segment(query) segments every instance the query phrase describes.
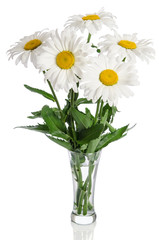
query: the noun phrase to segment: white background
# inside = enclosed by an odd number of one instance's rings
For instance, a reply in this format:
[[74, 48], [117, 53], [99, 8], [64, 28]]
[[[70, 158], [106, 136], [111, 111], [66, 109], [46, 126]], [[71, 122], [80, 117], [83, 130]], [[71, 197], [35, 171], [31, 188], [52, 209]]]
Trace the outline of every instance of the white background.
[[[33, 124], [32, 120], [26, 119], [31, 111], [39, 110], [43, 105], [51, 103], [36, 94], [31, 93], [24, 88], [23, 83], [39, 88], [48, 89], [41, 75], [30, 65], [28, 69], [24, 68], [21, 63], [16, 67], [13, 61], [8, 62], [6, 52], [10, 46], [24, 36], [45, 28], [54, 29], [58, 28], [62, 29], [63, 25], [69, 16], [76, 14], [83, 14], [97, 11], [102, 7], [116, 15], [120, 33], [139, 33], [138, 38], [149, 38], [153, 39], [156, 57], [149, 65], [138, 60], [137, 65], [139, 74], [140, 86], [133, 89], [135, 94], [133, 98], [121, 100], [118, 107], [120, 111], [116, 116], [114, 127], [123, 126], [128, 123], [132, 125], [137, 124], [128, 134], [128, 136], [117, 142], [113, 143], [103, 150], [101, 161], [99, 166], [96, 187], [95, 206], [98, 217], [94, 233], [94, 240], [101, 239], [114, 240], [118, 239], [127, 240], [159, 240], [159, 234], [159, 144], [158, 137], [159, 133], [158, 126], [159, 118], [158, 114], [159, 90], [159, 63], [158, 59], [159, 43], [158, 25], [159, 19], [157, 0], [147, 1], [143, 0], [137, 1], [117, 0], [105, 1], [100, 0], [92, 2], [87, 0], [73, 1], [68, 0], [62, 1], [49, 0], [41, 1], [6, 0], [1, 4], [0, 25], [1, 23], [0, 54], [1, 77], [0, 92], [0, 137], [1, 141], [0, 160], [0, 240], [34, 240], [73, 239], [73, 231], [70, 221], [70, 215], [72, 208], [72, 180], [67, 151], [58, 146], [50, 141], [42, 134], [20, 129], [12, 129], [16, 126]], [[64, 98], [63, 91], [57, 95], [62, 99]], [[107, 29], [103, 27], [101, 34], [105, 34]]]

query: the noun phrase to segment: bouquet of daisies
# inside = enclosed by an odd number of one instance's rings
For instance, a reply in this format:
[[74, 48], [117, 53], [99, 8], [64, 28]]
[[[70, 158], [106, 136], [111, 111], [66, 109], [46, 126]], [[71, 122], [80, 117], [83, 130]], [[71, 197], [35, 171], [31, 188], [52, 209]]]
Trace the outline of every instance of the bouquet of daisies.
[[[41, 95], [51, 101], [50, 106], [44, 105], [41, 110], [32, 113], [31, 119], [41, 118], [44, 121], [34, 126], [27, 126], [21, 127], [43, 133], [52, 141], [64, 147], [69, 150], [85, 153], [93, 153], [98, 151], [105, 147], [110, 143], [119, 139], [126, 135], [128, 130], [128, 125], [122, 127], [117, 129], [112, 126], [113, 120], [117, 110], [117, 105], [119, 97], [128, 97], [134, 95], [130, 88], [139, 84], [137, 74], [135, 67], [135, 58], [137, 57], [148, 62], [148, 60], [154, 57], [154, 51], [149, 40], [139, 40], [136, 33], [131, 35], [127, 34], [119, 35], [116, 30], [115, 16], [101, 9], [98, 13], [82, 15], [76, 15], [69, 18], [65, 25], [64, 29], [60, 34], [58, 30], [49, 31], [45, 30], [36, 32], [32, 35], [23, 38], [8, 50], [9, 60], [17, 56], [15, 63], [21, 62], [26, 68], [30, 59], [33, 64], [44, 76], [45, 81], [48, 85], [50, 92], [24, 85], [28, 90]], [[99, 31], [104, 25], [112, 30], [112, 34], [107, 34], [101, 37], [97, 46], [92, 43], [91, 37]], [[56, 93], [61, 89], [65, 90], [68, 95], [64, 106], [62, 107]], [[82, 36], [78, 38], [77, 32], [79, 29], [81, 32], [88, 31], [88, 38], [86, 39]], [[93, 103], [96, 107], [95, 114], [92, 114], [88, 106]], [[79, 89], [83, 89], [83, 98], [79, 97]], [[79, 110], [80, 105], [87, 106], [84, 111]]]

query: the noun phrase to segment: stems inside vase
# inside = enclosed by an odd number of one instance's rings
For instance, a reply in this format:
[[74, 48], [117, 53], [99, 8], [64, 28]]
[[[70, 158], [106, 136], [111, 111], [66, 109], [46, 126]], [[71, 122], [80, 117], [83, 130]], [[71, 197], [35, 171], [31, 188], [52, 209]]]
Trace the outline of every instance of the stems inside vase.
[[[71, 167], [72, 165], [72, 170], [74, 185], [74, 208], [76, 212], [77, 215], [81, 215], [85, 216], [89, 213], [91, 215], [94, 211], [94, 193], [95, 177], [96, 173], [95, 168], [96, 170], [98, 164], [98, 160], [94, 155], [98, 154], [96, 153], [88, 155], [86, 159], [86, 156], [83, 162], [83, 154], [80, 158], [80, 153], [73, 153]], [[86, 163], [87, 161], [87, 165], [85, 165]]]

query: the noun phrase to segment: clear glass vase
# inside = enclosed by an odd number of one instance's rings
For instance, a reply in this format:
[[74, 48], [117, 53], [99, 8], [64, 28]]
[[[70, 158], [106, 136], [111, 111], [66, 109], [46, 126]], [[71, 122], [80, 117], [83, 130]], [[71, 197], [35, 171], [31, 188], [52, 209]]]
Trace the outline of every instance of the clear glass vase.
[[72, 222], [71, 224], [73, 229], [73, 240], [93, 240], [94, 238], [94, 232], [96, 224], [96, 222], [93, 223], [88, 225], [82, 225], [76, 224]]
[[73, 185], [73, 210], [71, 216], [71, 220], [76, 223], [79, 224], [89, 224], [93, 223], [96, 219], [96, 214], [94, 208], [94, 200], [95, 184], [98, 166], [100, 158], [101, 152], [102, 151], [100, 151], [93, 153], [87, 153], [75, 152], [69, 151], [69, 155], [72, 173]]

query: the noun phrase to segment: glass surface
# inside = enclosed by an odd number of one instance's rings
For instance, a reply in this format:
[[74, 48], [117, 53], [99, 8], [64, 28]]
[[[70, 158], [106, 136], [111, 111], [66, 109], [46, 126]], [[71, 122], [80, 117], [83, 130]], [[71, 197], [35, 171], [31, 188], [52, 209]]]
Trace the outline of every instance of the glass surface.
[[94, 206], [94, 200], [95, 184], [98, 166], [101, 153], [101, 151], [100, 151], [93, 153], [89, 153], [73, 152], [70, 151], [69, 154], [72, 173], [73, 187], [73, 210], [71, 216], [71, 220], [76, 223], [81, 224], [89, 224], [93, 223], [96, 219], [96, 216]]
[[96, 222], [93, 223], [89, 225], [79, 225], [72, 222], [72, 225], [71, 223], [73, 230], [73, 240], [93, 240], [94, 236], [94, 231], [96, 224]]

